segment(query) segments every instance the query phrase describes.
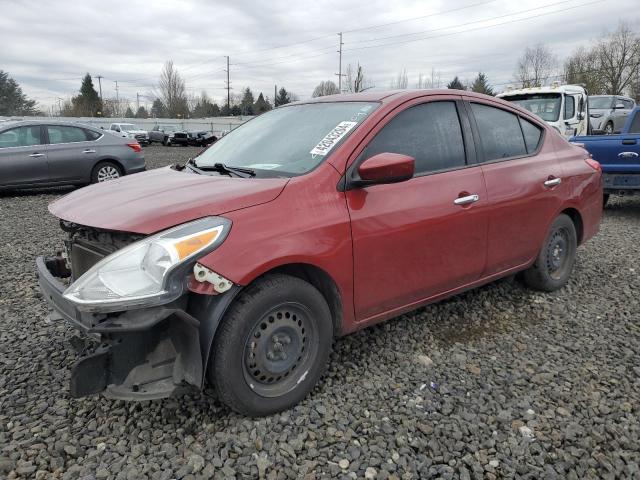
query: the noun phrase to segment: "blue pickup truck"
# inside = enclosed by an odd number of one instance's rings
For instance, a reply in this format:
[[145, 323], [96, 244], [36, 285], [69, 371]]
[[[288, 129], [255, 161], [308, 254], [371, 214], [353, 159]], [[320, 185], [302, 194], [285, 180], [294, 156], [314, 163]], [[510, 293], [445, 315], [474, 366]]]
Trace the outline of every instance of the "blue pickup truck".
[[604, 186], [604, 203], [606, 204], [610, 194], [626, 195], [640, 192], [640, 107], [636, 107], [629, 115], [620, 134], [610, 135], [575, 136], [568, 140], [573, 143], [580, 144], [592, 154], [593, 158], [602, 165]]

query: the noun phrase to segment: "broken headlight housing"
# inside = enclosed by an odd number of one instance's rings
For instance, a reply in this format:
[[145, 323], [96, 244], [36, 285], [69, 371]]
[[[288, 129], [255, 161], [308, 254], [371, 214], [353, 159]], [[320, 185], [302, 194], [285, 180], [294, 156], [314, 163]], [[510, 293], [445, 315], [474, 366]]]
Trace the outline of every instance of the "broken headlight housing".
[[225, 240], [232, 223], [227, 219], [220, 217], [207, 217], [172, 228], [133, 243], [115, 252], [99, 261], [64, 291], [64, 296], [83, 310], [94, 311], [116, 311], [125, 307], [148, 306], [166, 303], [178, 297], [183, 293], [186, 274], [197, 258], [208, 253], [218, 247]]

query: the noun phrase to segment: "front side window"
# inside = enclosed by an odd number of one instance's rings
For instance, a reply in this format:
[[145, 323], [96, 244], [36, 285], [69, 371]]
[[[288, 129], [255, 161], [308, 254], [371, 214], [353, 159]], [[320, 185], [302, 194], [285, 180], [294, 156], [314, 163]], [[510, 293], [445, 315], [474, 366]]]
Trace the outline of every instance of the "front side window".
[[471, 107], [479, 132], [481, 143], [484, 151], [485, 161], [490, 161], [525, 155], [527, 154], [523, 135], [518, 118], [515, 114], [498, 108], [472, 102]]
[[462, 132], [455, 102], [451, 101], [437, 101], [411, 107], [395, 116], [375, 137], [364, 150], [362, 158], [366, 159], [380, 153], [396, 153], [410, 156], [415, 159], [415, 173], [420, 174], [461, 167], [465, 165], [465, 153]]
[[548, 94], [538, 94], [516, 95], [505, 97], [505, 100], [511, 101], [537, 115], [547, 122], [556, 122], [559, 118], [561, 106], [561, 94], [557, 93], [550, 93]]
[[232, 167], [243, 167], [253, 169], [258, 177], [293, 176], [307, 173], [318, 165], [368, 117], [379, 104], [371, 102], [329, 102], [285, 106], [263, 114], [236, 128], [216, 142], [195, 159], [197, 167], [214, 166], [217, 162]]
[[575, 115], [575, 97], [570, 95], [566, 95], [565, 97], [564, 118], [565, 120], [573, 118]]
[[84, 129], [70, 126], [54, 125], [46, 126], [50, 144], [73, 143], [87, 141], [87, 136]]
[[11, 129], [0, 133], [0, 148], [20, 147], [38, 145], [42, 144], [40, 136], [40, 126], [24, 126]]

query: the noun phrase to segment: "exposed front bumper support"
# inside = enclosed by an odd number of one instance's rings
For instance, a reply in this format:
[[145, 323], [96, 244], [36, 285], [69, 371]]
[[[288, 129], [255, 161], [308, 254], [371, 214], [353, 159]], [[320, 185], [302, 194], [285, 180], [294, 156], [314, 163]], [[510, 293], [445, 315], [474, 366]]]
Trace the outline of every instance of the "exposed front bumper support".
[[200, 322], [184, 310], [185, 298], [167, 305], [112, 314], [81, 312], [62, 295], [66, 287], [53, 275], [59, 273], [55, 267], [60, 265], [57, 257], [38, 257], [36, 261], [40, 287], [46, 299], [61, 316], [84, 334], [100, 339], [100, 343], [74, 365], [71, 377], [70, 392], [77, 397], [103, 392], [108, 397], [130, 400], [142, 400], [168, 397], [190, 387], [202, 388], [204, 376], [204, 363], [200, 343]]

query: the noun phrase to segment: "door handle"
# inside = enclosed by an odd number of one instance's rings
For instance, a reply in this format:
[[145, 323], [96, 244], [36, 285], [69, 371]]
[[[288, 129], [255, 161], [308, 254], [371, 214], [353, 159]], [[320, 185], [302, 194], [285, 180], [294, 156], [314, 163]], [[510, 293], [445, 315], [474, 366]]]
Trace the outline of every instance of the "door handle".
[[29, 157], [36, 158], [42, 157], [45, 155], [41, 153], [36, 153], [38, 152], [31, 154], [30, 153]]
[[92, 149], [87, 149], [82, 152], [83, 153], [87, 154], [92, 153], [96, 153], [96, 150]]
[[623, 145], [635, 145], [637, 144], [637, 140], [633, 139], [623, 139], [622, 142]]
[[544, 182], [544, 186], [547, 187], [552, 187], [561, 184], [561, 178], [550, 178]]
[[471, 194], [473, 195], [469, 195], [457, 198], [454, 200], [454, 204], [457, 205], [465, 205], [477, 202], [478, 201], [480, 197], [476, 194]]
[[638, 157], [638, 153], [634, 152], [622, 152], [618, 154], [618, 157], [623, 158], [633, 158]]

